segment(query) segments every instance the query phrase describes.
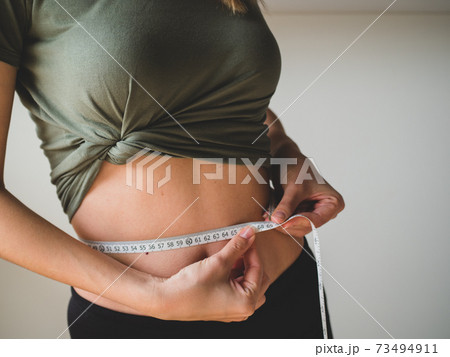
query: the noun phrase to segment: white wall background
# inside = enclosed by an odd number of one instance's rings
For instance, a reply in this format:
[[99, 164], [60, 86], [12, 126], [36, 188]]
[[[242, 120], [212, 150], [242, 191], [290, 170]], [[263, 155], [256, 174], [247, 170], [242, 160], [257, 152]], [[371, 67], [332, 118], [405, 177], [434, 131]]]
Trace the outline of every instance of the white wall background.
[[[450, 287], [449, 269], [450, 227], [448, 213], [450, 172], [448, 163], [450, 114], [450, 16], [397, 14], [384, 16], [319, 79], [281, 118], [285, 126], [306, 154], [314, 158], [322, 173], [344, 196], [347, 207], [338, 218], [320, 229], [324, 266], [334, 279], [325, 273], [325, 281], [335, 335], [339, 338], [390, 337], [343, 289], [340, 284], [395, 338], [450, 338]], [[280, 45], [283, 58], [282, 79], [271, 106], [279, 114], [376, 18], [377, 14], [345, 15], [278, 15], [267, 18]]]
[[[324, 274], [335, 338], [388, 338], [387, 330], [395, 338], [450, 338], [450, 280], [449, 275], [450, 226], [448, 214], [450, 171], [448, 166], [450, 114], [450, 14], [386, 14], [358, 41], [282, 116], [282, 122], [306, 155], [314, 158], [322, 174], [345, 198], [346, 208], [337, 219], [320, 228], [323, 266], [332, 276]], [[267, 21], [279, 43], [283, 59], [282, 77], [271, 107], [278, 115], [377, 17], [378, 13], [358, 14], [267, 14]], [[38, 275], [4, 261], [0, 261], [0, 338], [56, 338], [66, 327], [66, 308], [69, 297], [69, 287]], [[61, 209], [49, 177], [49, 166], [39, 147], [31, 120], [16, 98], [8, 146], [5, 178], [8, 189], [32, 209], [70, 234], [74, 233]]]

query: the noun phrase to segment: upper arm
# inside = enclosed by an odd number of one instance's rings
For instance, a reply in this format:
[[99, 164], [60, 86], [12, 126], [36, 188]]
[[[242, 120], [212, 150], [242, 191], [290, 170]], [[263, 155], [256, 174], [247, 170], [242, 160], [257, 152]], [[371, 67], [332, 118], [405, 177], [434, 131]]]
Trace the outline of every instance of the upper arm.
[[6, 148], [7, 137], [8, 133], [14, 96], [17, 68], [10, 65], [4, 62], [0, 61], [0, 188], [4, 186], [4, 167]]
[[280, 134], [282, 135], [286, 135], [284, 128], [282, 125], [281, 121], [275, 113], [269, 108], [267, 110], [266, 120], [265, 123], [269, 128], [267, 135], [270, 137], [276, 135]]
[[0, 0], [0, 190], [4, 185], [4, 167], [7, 136], [10, 122], [17, 72], [20, 67], [25, 39], [31, 23], [31, 0]]

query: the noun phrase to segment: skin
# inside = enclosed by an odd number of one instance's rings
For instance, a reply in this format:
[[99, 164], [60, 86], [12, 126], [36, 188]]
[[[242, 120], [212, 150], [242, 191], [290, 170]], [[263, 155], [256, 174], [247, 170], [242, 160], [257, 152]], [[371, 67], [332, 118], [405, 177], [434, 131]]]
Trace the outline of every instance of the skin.
[[[297, 165], [288, 165], [286, 183], [280, 184], [279, 176], [272, 175], [273, 180], [275, 181], [276, 189], [282, 193], [282, 197], [270, 219], [275, 222], [281, 223], [289, 217], [295, 214], [301, 214], [307, 217], [313, 222], [316, 227], [320, 227], [332, 219], [336, 218], [339, 213], [345, 208], [345, 203], [342, 195], [338, 192], [323, 178], [324, 183], [320, 183], [315, 180], [306, 180], [301, 184], [295, 183], [303, 164], [307, 158], [300, 150], [295, 142], [290, 138], [286, 134], [280, 120], [276, 120], [276, 116], [269, 108], [267, 116], [266, 124], [270, 126], [268, 135], [272, 142], [271, 151], [273, 157], [286, 158], [297, 158]], [[303, 236], [311, 231], [311, 227], [308, 221], [302, 218], [296, 218], [282, 226], [286, 229], [280, 228], [276, 228], [281, 232], [285, 234], [290, 234], [297, 238]], [[268, 220], [267, 215], [262, 215]]]
[[[125, 184], [126, 166], [103, 162], [101, 170], [72, 220], [72, 225], [79, 236], [88, 240], [103, 241], [110, 240], [137, 241], [157, 237], [164, 231], [162, 238], [207, 230], [245, 222], [262, 220], [262, 209], [253, 199], [263, 206], [267, 205], [269, 189], [268, 184], [260, 184], [253, 179], [247, 184], [240, 184], [250, 172], [244, 165], [235, 165], [237, 184], [229, 183], [228, 174], [230, 167], [224, 165], [224, 179], [210, 180], [202, 179], [199, 185], [193, 183], [192, 175], [193, 160], [185, 158], [173, 158], [166, 162], [171, 168], [171, 180], [151, 195]], [[147, 254], [109, 254], [126, 265], [133, 263], [133, 268], [173, 281], [179, 278], [173, 276], [185, 267], [220, 252], [226, 246], [227, 240], [203, 245]], [[257, 233], [254, 245], [270, 284], [299, 256], [303, 240], [296, 241], [279, 231]], [[97, 304], [122, 312], [134, 313], [125, 307], [102, 298], [97, 299]], [[98, 297], [80, 289], [76, 289], [80, 295], [91, 301]], [[163, 165], [154, 174], [157, 182], [166, 173]], [[215, 166], [205, 165], [200, 168], [202, 173], [215, 172]], [[198, 196], [198, 200], [180, 217], [174, 221]], [[267, 178], [269, 174], [261, 169], [261, 174]]]
[[[131, 263], [138, 257], [134, 254], [106, 255], [91, 249], [68, 235], [29, 209], [8, 192], [3, 181], [4, 159], [17, 69], [0, 61], [0, 213], [0, 257], [52, 279], [75, 286], [80, 294], [91, 301], [102, 295], [95, 303], [123, 312], [156, 317], [163, 319], [192, 320], [243, 321], [265, 302], [264, 292], [300, 254], [304, 235], [311, 228], [301, 220], [289, 225], [288, 231], [293, 234], [295, 240], [282, 230], [253, 234], [248, 238], [238, 235], [227, 241], [140, 256], [130, 268]], [[253, 197], [265, 207], [268, 197], [268, 186], [257, 183], [231, 185], [225, 180], [206, 180], [197, 185], [192, 184], [192, 159], [171, 159], [167, 162], [172, 166], [172, 180], [152, 195], [125, 185], [125, 167], [104, 162], [99, 174], [71, 222], [79, 236], [91, 240], [140, 240], [159, 236], [189, 204], [199, 197], [195, 204], [168, 229], [162, 237], [194, 232], [263, 218], [264, 211], [254, 202]], [[316, 225], [321, 226], [344, 208], [342, 197], [329, 184], [321, 185], [313, 182], [299, 186], [290, 180], [283, 188], [285, 193], [278, 208], [288, 216], [306, 201], [313, 201], [312, 211], [307, 213]], [[271, 151], [274, 156], [304, 158], [297, 146], [286, 135], [280, 122], [276, 121], [271, 127], [268, 134], [272, 141]], [[244, 166], [236, 166], [237, 182], [249, 172]], [[269, 109], [267, 119], [268, 125], [276, 119], [275, 115]], [[288, 172], [294, 174], [300, 167], [292, 166]], [[261, 170], [263, 176], [268, 179], [270, 172]], [[210, 172], [206, 165], [203, 172]]]

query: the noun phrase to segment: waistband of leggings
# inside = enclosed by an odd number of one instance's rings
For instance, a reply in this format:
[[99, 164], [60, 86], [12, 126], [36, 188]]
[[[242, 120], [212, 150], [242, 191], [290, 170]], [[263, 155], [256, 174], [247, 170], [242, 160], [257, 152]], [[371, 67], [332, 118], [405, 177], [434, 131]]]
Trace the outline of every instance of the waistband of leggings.
[[86, 299], [77, 293], [73, 286], [70, 286], [70, 290], [72, 295], [72, 300], [77, 306], [83, 310], [88, 310], [93, 313], [105, 316], [111, 316], [124, 319], [137, 320], [147, 320], [164, 321], [153, 317], [126, 313], [110, 309], [96, 304]]
[[[281, 284], [286, 280], [289, 280], [292, 274], [296, 274], [296, 270], [303, 260], [308, 258], [308, 253], [313, 255], [308, 243], [306, 237], [304, 237], [304, 241], [303, 248], [300, 254], [297, 258], [278, 278], [271, 286], [274, 287]], [[81, 303], [85, 309], [88, 305], [93, 305], [89, 307], [101, 311], [117, 313], [119, 315], [130, 315], [125, 313], [109, 309], [91, 302], [80, 295], [76, 291], [73, 286], [70, 286], [70, 290], [72, 295], [77, 301], [80, 305]], [[143, 316], [139, 315], [132, 315], [133, 316]]]

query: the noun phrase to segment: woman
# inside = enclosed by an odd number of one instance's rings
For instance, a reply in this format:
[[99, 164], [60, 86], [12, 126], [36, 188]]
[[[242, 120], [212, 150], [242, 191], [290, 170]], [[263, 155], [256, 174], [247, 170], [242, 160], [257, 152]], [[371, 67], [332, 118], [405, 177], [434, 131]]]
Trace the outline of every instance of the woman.
[[[42, 148], [51, 165], [51, 178], [68, 218], [80, 238], [93, 241], [137, 241], [196, 232], [261, 219], [269, 200], [270, 157], [297, 158], [297, 165], [289, 165], [285, 184], [272, 175], [275, 184], [285, 192], [272, 219], [280, 223], [295, 212], [302, 212], [318, 226], [335, 217], [344, 207], [343, 199], [330, 185], [309, 181], [299, 184], [295, 182], [305, 158], [267, 107], [278, 83], [281, 65], [277, 44], [266, 24], [256, 3], [233, 0], [150, 1], [92, 0], [77, 1], [61, 0], [1, 0], [0, 70], [0, 168], [3, 164], [14, 89], [36, 124]], [[24, 206], [6, 190], [2, 182], [0, 201], [1, 257], [43, 275], [72, 286], [72, 297], [67, 311], [71, 338], [111, 338], [300, 337], [321, 338], [321, 326], [314, 267], [304, 236], [309, 230], [309, 223], [298, 218], [275, 230], [256, 234], [249, 226], [230, 240], [168, 251], [148, 253], [103, 254], [74, 239]], [[217, 158], [224, 159], [223, 177], [203, 175], [217, 172]], [[151, 189], [137, 189], [140, 182], [147, 182]], [[150, 183], [148, 165], [156, 167]], [[253, 163], [263, 160], [253, 167], [246, 165], [246, 159]], [[200, 184], [193, 181], [194, 175], [200, 176]]]

